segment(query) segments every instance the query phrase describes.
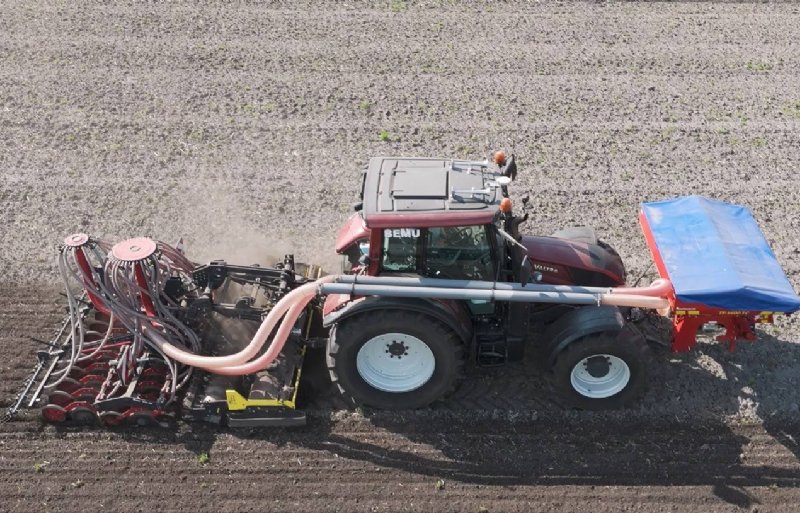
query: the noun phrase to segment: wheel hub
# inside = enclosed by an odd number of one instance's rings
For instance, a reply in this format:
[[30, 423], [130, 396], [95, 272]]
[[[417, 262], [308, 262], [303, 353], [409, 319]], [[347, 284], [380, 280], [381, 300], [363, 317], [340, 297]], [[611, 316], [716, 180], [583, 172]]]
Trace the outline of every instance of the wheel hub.
[[408, 356], [408, 347], [401, 341], [393, 340], [391, 343], [386, 345], [386, 353], [388, 353], [391, 359], [392, 358], [396, 357], [400, 359], [404, 356]]
[[607, 375], [611, 368], [610, 360], [608, 357], [601, 355], [597, 355], [584, 360], [583, 364], [587, 372], [594, 378], [600, 378]]
[[374, 337], [366, 341], [359, 350], [356, 356], [356, 368], [361, 378], [370, 386], [381, 391], [395, 393], [403, 393], [415, 390], [426, 384], [433, 376], [436, 365], [436, 359], [430, 347], [421, 339], [406, 333], [385, 333]]

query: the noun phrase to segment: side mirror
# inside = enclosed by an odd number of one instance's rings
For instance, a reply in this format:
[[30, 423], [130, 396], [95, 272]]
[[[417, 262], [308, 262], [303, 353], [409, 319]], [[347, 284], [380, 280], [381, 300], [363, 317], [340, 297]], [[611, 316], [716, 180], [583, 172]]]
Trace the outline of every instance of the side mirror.
[[508, 159], [506, 164], [503, 170], [503, 175], [512, 179], [513, 181], [516, 177], [517, 173], [517, 168], [515, 160], [515, 156], [512, 154]]
[[520, 240], [521, 236], [519, 228], [521, 224], [527, 221], [529, 216], [526, 212], [523, 216], [517, 216], [512, 219], [511, 224], [511, 234], [515, 239]]

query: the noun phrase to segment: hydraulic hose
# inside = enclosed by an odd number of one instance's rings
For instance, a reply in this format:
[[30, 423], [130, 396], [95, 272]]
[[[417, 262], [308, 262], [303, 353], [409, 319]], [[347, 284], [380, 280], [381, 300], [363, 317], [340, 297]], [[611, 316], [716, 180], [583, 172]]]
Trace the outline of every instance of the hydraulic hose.
[[[614, 289], [559, 286], [542, 286], [532, 287], [527, 290], [517, 290], [513, 287], [490, 289], [491, 283], [477, 282], [478, 286], [468, 288], [420, 287], [418, 278], [410, 278], [406, 285], [369, 285], [358, 283], [333, 283], [338, 279], [346, 279], [351, 277], [328, 276], [302, 286], [289, 293], [275, 305], [264, 320], [248, 346], [235, 354], [216, 357], [202, 356], [176, 347], [155, 330], [145, 326], [146, 336], [167, 356], [187, 365], [203, 368], [215, 374], [232, 375], [252, 374], [269, 366], [280, 353], [297, 319], [307, 305], [319, 292], [327, 294], [334, 293], [364, 295], [380, 295], [396, 297], [426, 297], [448, 299], [476, 299], [506, 301], [580, 304], [606, 304], [658, 309], [668, 306], [668, 300], [657, 295], [671, 289], [668, 281], [661, 280], [646, 288], [624, 289], [625, 294], [616, 293]], [[277, 326], [277, 331], [265, 353], [254, 360], [250, 361], [261, 349]], [[381, 277], [366, 281], [380, 283]]]
[[[230, 375], [237, 375], [251, 373], [266, 367], [277, 357], [284, 345], [292, 327], [307, 304], [315, 297], [321, 284], [332, 282], [335, 276], [327, 276], [301, 286], [289, 293], [275, 305], [264, 320], [251, 341], [245, 348], [238, 352], [230, 355], [214, 357], [204, 356], [178, 348], [169, 342], [154, 329], [145, 326], [144, 330], [149, 339], [166, 355], [184, 364], [205, 369], [215, 373]], [[240, 366], [255, 356], [267, 341], [282, 316], [283, 320], [267, 351], [256, 360]]]
[[256, 359], [240, 365], [235, 366], [217, 367], [207, 369], [216, 374], [231, 376], [236, 376], [255, 373], [269, 366], [279, 355], [297, 319], [301, 314], [312, 297], [307, 300], [302, 300], [292, 305], [289, 309], [284, 319], [274, 337], [272, 342], [265, 353]]

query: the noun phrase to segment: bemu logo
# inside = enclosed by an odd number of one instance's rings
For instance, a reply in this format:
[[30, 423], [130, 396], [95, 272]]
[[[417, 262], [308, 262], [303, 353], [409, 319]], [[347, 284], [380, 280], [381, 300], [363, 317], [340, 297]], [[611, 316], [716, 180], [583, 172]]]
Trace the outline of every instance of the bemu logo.
[[420, 228], [396, 228], [394, 229], [384, 229], [384, 236], [387, 238], [418, 238], [420, 235]]

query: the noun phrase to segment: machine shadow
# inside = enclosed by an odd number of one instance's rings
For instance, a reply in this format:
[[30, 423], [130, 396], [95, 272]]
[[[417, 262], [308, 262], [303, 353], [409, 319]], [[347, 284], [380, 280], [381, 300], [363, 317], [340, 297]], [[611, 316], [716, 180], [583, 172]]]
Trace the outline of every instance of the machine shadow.
[[[766, 433], [800, 460], [800, 424], [795, 406], [798, 399], [792, 387], [800, 375], [800, 344], [784, 341], [762, 332], [757, 342], [743, 345], [733, 354], [722, 344], [701, 344], [690, 354], [673, 354], [664, 349], [655, 351], [651, 390], [636, 408], [613, 412], [568, 411], [553, 403], [545, 381], [535, 372], [526, 374], [534, 386], [508, 390], [503, 407], [493, 409], [480, 400], [466, 404], [458, 400], [456, 408], [444, 402], [425, 410], [393, 412], [342, 409], [323, 374], [313, 369], [307, 392], [315, 398], [309, 410], [308, 425], [301, 428], [259, 428], [236, 430], [201, 424], [179, 424], [177, 430], [125, 428], [113, 431], [128, 442], [179, 445], [198, 456], [205, 454], [213, 458], [214, 445], [220, 435], [268, 443], [274, 447], [301, 448], [361, 464], [473, 485], [488, 486], [544, 485], [623, 486], [710, 486], [714, 494], [725, 502], [747, 508], [757, 502], [744, 487], [800, 487], [800, 471], [767, 461], [756, 465], [746, 453], [753, 437]], [[501, 386], [520, 381], [513, 371], [496, 371]], [[535, 410], [505, 407], [514, 402], [537, 405]]]
[[770, 463], [754, 466], [746, 453], [752, 436], [766, 433], [790, 452], [795, 459], [800, 459], [800, 423], [797, 418], [796, 382], [800, 365], [800, 345], [760, 332], [758, 342], [742, 345], [732, 354], [724, 344], [704, 343], [688, 354], [671, 354], [666, 348], [655, 351], [651, 389], [638, 407], [616, 412], [565, 411], [552, 403], [547, 386], [524, 389], [522, 404], [538, 403], [537, 411], [506, 409], [453, 409], [440, 405], [427, 410], [391, 413], [359, 410], [349, 422], [366, 424], [374, 431], [393, 435], [394, 444], [372, 443], [372, 437], [360, 436], [364, 427], [351, 431], [321, 414], [310, 417], [308, 432], [316, 436], [298, 436], [292, 443], [342, 457], [422, 475], [480, 485], [669, 485], [707, 485], [723, 501], [745, 507], [753, 503], [744, 486], [800, 487], [800, 472]]

